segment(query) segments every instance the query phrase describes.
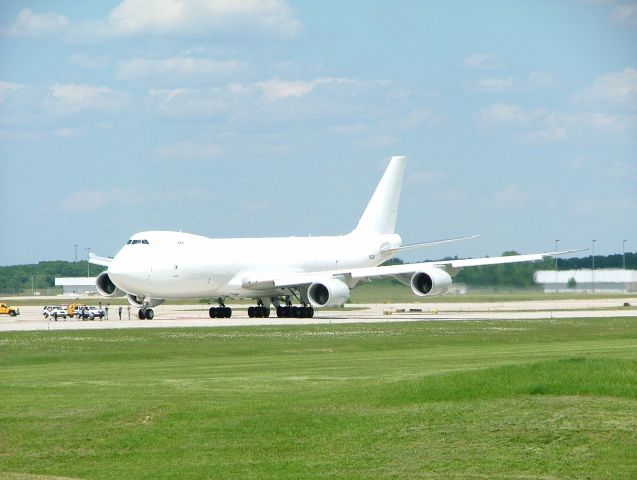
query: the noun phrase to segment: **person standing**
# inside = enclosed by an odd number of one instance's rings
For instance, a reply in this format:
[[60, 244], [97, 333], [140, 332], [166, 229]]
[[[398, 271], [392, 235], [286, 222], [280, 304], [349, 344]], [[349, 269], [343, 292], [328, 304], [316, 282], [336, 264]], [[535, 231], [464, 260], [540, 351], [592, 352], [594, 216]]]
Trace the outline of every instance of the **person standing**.
[[118, 309], [119, 319], [121, 322], [122, 318], [122, 313], [123, 307], [120, 305]]
[[130, 322], [131, 316], [131, 310], [130, 305], [127, 306], [128, 319]]
[[105, 309], [105, 316], [108, 321], [109, 318], [109, 304], [106, 304]]

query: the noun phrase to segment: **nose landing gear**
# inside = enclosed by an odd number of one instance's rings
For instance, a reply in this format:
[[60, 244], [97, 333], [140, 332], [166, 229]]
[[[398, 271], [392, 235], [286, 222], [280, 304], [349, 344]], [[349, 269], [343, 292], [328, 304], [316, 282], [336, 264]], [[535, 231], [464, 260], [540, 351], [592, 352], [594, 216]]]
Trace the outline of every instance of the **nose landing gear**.
[[141, 320], [147, 319], [148, 320], [152, 320], [154, 317], [154, 311], [150, 308], [146, 307], [142, 307], [139, 311], [138, 314], [138, 318]]

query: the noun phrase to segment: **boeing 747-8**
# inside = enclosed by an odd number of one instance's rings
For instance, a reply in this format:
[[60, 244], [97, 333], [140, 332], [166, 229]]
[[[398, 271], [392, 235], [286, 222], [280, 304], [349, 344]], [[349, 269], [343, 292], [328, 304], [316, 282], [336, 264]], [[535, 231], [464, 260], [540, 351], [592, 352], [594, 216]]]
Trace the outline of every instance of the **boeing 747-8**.
[[266, 317], [270, 315], [270, 306], [274, 305], [278, 317], [313, 317], [315, 308], [343, 305], [349, 298], [351, 290], [362, 280], [392, 276], [410, 287], [415, 295], [424, 297], [444, 294], [452, 284], [452, 276], [462, 267], [532, 261], [573, 251], [567, 251], [475, 259], [452, 260], [385, 266], [378, 266], [402, 251], [469, 238], [465, 237], [403, 246], [395, 227], [406, 157], [394, 155], [352, 233], [340, 236], [214, 239], [186, 233], [167, 231], [149, 231], [134, 234], [112, 259], [90, 255], [90, 262], [108, 267], [96, 279], [97, 290], [101, 295], [109, 297], [127, 295], [129, 303], [139, 309], [139, 319], [153, 319], [153, 308], [168, 299], [197, 298], [216, 299], [219, 306], [208, 309], [210, 318], [229, 318], [233, 312], [223, 301], [232, 298], [254, 298], [256, 305], [248, 309], [249, 317]]

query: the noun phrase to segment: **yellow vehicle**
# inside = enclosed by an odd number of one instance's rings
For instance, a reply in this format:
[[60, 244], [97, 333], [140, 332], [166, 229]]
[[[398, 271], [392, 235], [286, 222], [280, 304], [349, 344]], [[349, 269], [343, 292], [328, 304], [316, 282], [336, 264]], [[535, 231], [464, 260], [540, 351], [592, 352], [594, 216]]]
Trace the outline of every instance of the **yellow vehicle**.
[[67, 315], [72, 318], [73, 318], [76, 312], [76, 310], [78, 310], [81, 305], [80, 303], [73, 303], [69, 305], [67, 309]]
[[3, 304], [0, 304], [0, 314], [3, 314], [8, 315], [13, 317], [20, 314], [19, 309], [13, 306], [9, 306], [5, 304], [1, 303]]

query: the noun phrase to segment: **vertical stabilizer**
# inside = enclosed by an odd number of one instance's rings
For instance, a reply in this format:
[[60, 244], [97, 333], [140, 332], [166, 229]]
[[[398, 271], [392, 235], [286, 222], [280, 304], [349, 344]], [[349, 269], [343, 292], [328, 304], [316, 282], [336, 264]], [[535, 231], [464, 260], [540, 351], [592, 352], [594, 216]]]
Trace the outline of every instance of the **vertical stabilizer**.
[[405, 166], [406, 156], [393, 156], [390, 162], [374, 192], [353, 233], [374, 234], [389, 234], [394, 233], [401, 189]]

